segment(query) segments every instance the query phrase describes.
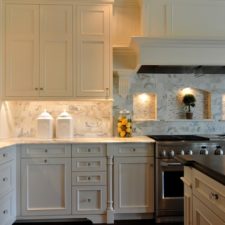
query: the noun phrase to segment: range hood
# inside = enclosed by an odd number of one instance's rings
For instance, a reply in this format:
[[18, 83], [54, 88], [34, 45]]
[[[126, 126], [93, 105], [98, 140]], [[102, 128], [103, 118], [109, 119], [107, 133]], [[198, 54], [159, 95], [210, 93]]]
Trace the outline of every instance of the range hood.
[[136, 69], [137, 73], [184, 73], [207, 74], [225, 74], [225, 40], [208, 40], [192, 39], [162, 38], [140, 37], [133, 37], [131, 43], [131, 47], [135, 52], [137, 56], [137, 65]]

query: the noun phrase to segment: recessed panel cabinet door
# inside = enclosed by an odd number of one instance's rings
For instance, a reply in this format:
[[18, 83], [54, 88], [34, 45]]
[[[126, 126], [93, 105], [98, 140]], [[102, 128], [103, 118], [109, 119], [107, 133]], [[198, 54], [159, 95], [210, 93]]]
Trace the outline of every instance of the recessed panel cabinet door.
[[154, 165], [153, 167], [154, 161], [153, 157], [115, 157], [114, 162], [114, 205], [116, 213], [143, 213], [154, 212]]
[[40, 66], [41, 69], [40, 74], [40, 96], [72, 96], [72, 6], [68, 5], [41, 5], [40, 8]]
[[90, 5], [88, 6], [78, 6], [77, 19], [77, 68], [76, 91], [76, 96], [81, 97], [109, 97], [110, 93], [110, 84], [112, 75], [110, 71], [111, 67], [111, 54], [110, 37], [109, 39], [110, 31], [110, 24], [111, 6], [98, 6]]
[[6, 61], [5, 92], [6, 96], [38, 96], [39, 94], [38, 90], [39, 84], [39, 7], [36, 5], [6, 5], [6, 48]]
[[66, 215], [71, 214], [71, 158], [34, 158], [32, 159], [21, 159], [21, 168], [22, 200], [22, 206], [21, 211], [23, 216], [30, 215]]

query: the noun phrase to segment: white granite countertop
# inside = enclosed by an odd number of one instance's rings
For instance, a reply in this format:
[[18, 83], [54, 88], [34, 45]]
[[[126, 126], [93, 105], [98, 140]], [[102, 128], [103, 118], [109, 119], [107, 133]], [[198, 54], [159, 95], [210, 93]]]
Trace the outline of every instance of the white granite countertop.
[[89, 137], [91, 138], [83, 137], [78, 137], [70, 139], [48, 139], [28, 138], [14, 138], [4, 139], [0, 139], [0, 148], [8, 147], [17, 144], [70, 144], [89, 143], [153, 143], [156, 141], [146, 136], [138, 136], [136, 137], [123, 138], [115, 137]]

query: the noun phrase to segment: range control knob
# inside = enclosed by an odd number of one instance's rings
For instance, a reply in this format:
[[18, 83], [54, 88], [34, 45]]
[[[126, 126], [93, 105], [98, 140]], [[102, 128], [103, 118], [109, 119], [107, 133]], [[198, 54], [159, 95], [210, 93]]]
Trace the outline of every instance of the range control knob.
[[223, 155], [224, 153], [224, 152], [221, 147], [221, 146], [217, 145], [219, 146], [216, 146], [216, 149], [214, 153], [216, 155]]
[[189, 155], [193, 155], [193, 151], [192, 150], [188, 150], [187, 153]]
[[166, 157], [167, 154], [165, 150], [164, 150], [160, 152], [160, 156], [162, 157]]
[[180, 153], [180, 155], [185, 155], [185, 151], [183, 150], [181, 150]]
[[170, 158], [171, 157], [174, 157], [175, 155], [174, 149], [173, 151], [172, 149], [169, 153]]
[[208, 151], [206, 147], [207, 146], [201, 146], [200, 155], [208, 155], [209, 152]]

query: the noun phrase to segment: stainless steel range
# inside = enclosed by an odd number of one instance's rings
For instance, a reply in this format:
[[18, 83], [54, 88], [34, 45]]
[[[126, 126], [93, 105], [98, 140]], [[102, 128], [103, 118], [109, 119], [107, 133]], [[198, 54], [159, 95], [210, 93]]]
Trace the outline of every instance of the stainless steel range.
[[152, 135], [148, 136], [156, 140], [155, 149], [155, 213], [156, 221], [157, 223], [164, 222], [168, 222], [183, 221], [183, 184], [180, 179], [183, 175], [183, 167], [180, 163], [176, 161], [174, 157], [177, 155], [188, 155], [197, 154], [201, 155], [213, 154], [220, 155], [224, 154], [225, 145], [225, 141], [210, 141], [210, 139], [206, 137], [197, 136], [193, 135]]

